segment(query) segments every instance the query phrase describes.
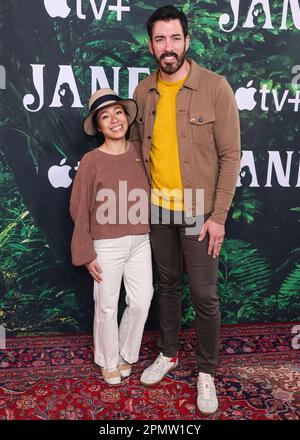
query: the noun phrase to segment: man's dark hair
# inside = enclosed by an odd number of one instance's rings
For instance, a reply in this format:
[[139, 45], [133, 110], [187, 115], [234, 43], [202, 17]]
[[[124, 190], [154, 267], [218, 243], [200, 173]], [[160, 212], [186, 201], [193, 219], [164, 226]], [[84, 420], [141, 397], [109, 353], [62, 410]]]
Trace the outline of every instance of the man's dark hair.
[[188, 36], [188, 23], [186, 15], [181, 11], [172, 5], [167, 5], [159, 8], [155, 10], [153, 14], [149, 17], [146, 23], [147, 30], [150, 40], [152, 40], [152, 34], [153, 26], [156, 21], [167, 21], [179, 19], [182, 26], [184, 37]]

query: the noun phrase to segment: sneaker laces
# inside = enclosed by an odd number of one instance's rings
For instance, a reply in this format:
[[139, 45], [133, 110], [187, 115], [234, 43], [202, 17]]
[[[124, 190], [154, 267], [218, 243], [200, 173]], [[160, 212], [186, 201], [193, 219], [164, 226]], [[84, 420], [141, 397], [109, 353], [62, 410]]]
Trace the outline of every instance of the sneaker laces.
[[210, 374], [200, 373], [199, 378], [200, 390], [200, 394], [202, 399], [212, 399], [214, 396], [215, 392], [214, 388], [214, 384], [212, 376]]
[[161, 367], [165, 367], [166, 365], [166, 361], [162, 353], [161, 352], [154, 362], [149, 368], [150, 371], [155, 373], [156, 372], [160, 372]]
[[104, 367], [103, 366], [102, 371], [103, 376], [104, 376], [108, 379], [110, 379], [118, 376], [119, 374], [118, 370], [116, 368], [114, 369], [109, 369]]
[[103, 370], [108, 373], [113, 373], [118, 371], [117, 368], [109, 369], [104, 367]]

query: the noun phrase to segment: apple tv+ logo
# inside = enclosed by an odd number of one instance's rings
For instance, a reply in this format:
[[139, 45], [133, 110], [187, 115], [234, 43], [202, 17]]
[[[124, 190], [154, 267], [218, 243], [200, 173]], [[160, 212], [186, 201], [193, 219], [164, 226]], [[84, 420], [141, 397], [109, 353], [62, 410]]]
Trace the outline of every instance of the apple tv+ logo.
[[[71, 9], [68, 4], [68, 0], [44, 0], [44, 6], [48, 14], [52, 18], [62, 18], [64, 19], [68, 17], [71, 11]], [[101, 20], [106, 7], [109, 0], [98, 0], [96, 5], [96, 1], [97, 0], [90, 0], [88, 2], [92, 9], [95, 20]], [[108, 11], [113, 11], [117, 13], [117, 21], [122, 21], [122, 13], [126, 12], [130, 12], [130, 6], [123, 6], [123, 0], [114, 0], [117, 4], [108, 6]], [[86, 15], [83, 11], [83, 0], [76, 0], [76, 14], [79, 19], [87, 19]], [[100, 8], [97, 4], [100, 4]]]
[[252, 87], [253, 83], [253, 79], [247, 83], [246, 87], [241, 87], [236, 90], [235, 96], [239, 110], [246, 110], [251, 111], [257, 106], [259, 98], [257, 94], [261, 95], [260, 102], [260, 110], [267, 112], [270, 110], [274, 110], [278, 112], [282, 111], [286, 104], [292, 105], [294, 108], [294, 112], [298, 112], [300, 103], [300, 90], [296, 90], [294, 96], [289, 89], [279, 91], [275, 88], [269, 88], [267, 84], [263, 84], [261, 88], [259, 89]]

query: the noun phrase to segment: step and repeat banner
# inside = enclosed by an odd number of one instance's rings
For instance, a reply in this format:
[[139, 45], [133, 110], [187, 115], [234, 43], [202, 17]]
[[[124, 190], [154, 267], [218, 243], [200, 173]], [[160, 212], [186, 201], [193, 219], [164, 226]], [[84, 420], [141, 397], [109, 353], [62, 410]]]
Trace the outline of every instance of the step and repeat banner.
[[[160, 0], [9, 0], [0, 4], [0, 97], [0, 159], [1, 210], [0, 221], [0, 322], [9, 335], [33, 332], [48, 332], [90, 331], [93, 317], [92, 281], [85, 268], [73, 268], [70, 259], [70, 240], [73, 228], [68, 210], [71, 187], [81, 156], [96, 144], [82, 133], [82, 120], [87, 111], [87, 99], [98, 88], [111, 87], [123, 97], [132, 97], [136, 84], [157, 67], [149, 52], [145, 23], [149, 15], [162, 4]], [[299, 164], [300, 130], [300, 8], [298, 0], [264, 1], [215, 0], [199, 1], [185, 0], [170, 2], [185, 12], [190, 24], [191, 44], [189, 55], [202, 65], [226, 77], [234, 90], [240, 113], [242, 133], [242, 163], [235, 196], [226, 226], [226, 238], [220, 259], [218, 291], [221, 297], [223, 324], [300, 320], [300, 168]], [[188, 278], [183, 274], [183, 325], [192, 324], [194, 314], [189, 295]], [[157, 295], [155, 295], [147, 325], [157, 327]], [[125, 306], [122, 294], [120, 314]]]

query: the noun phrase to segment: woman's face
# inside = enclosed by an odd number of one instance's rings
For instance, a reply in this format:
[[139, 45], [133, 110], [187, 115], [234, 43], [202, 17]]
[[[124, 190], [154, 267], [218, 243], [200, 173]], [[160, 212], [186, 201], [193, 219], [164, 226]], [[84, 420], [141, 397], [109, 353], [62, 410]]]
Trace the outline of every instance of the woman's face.
[[122, 139], [125, 135], [128, 129], [128, 120], [124, 108], [119, 104], [114, 104], [103, 109], [99, 111], [97, 115], [98, 127], [99, 131], [103, 133], [105, 139], [110, 139], [115, 140]]

